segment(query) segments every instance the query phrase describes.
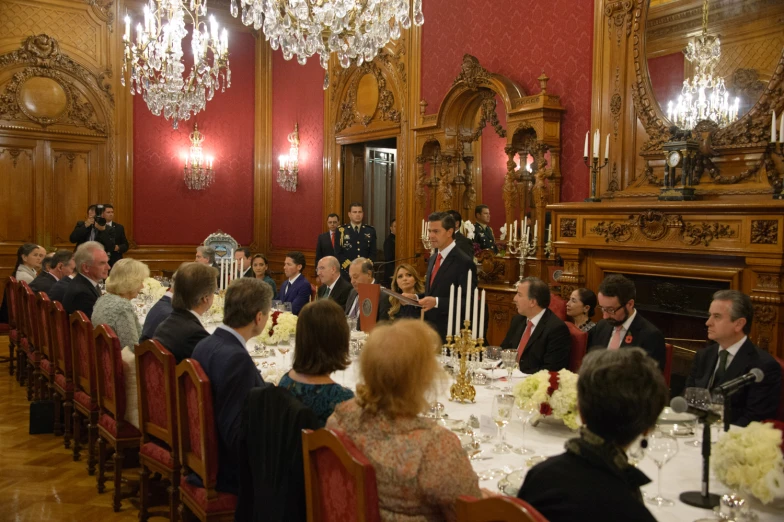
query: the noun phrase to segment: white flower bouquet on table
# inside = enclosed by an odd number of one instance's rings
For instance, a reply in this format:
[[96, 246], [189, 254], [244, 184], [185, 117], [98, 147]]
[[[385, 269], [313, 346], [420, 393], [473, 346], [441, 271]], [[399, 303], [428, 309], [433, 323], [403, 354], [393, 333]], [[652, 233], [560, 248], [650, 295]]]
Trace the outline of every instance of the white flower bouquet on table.
[[751, 422], [747, 427], [734, 429], [722, 435], [714, 447], [711, 464], [716, 477], [727, 486], [752, 495], [765, 504], [778, 499], [784, 499], [784, 456], [782, 452], [782, 431], [768, 423]]
[[202, 319], [204, 323], [218, 323], [222, 322], [223, 318], [224, 302], [224, 298], [220, 294], [216, 294], [213, 299], [213, 303], [209, 310], [203, 315]]
[[475, 234], [475, 227], [470, 221], [466, 220], [462, 225], [464, 235], [469, 239], [473, 239]]
[[153, 278], [147, 277], [143, 282], [143, 286], [139, 294], [143, 296], [148, 296], [156, 300], [160, 299], [164, 295], [168, 289], [162, 285], [159, 281]]
[[519, 407], [533, 408], [539, 411], [539, 418], [551, 416], [556, 419], [562, 420], [566, 426], [575, 431], [580, 425], [577, 404], [577, 375], [568, 370], [564, 369], [557, 372], [552, 372], [545, 370], [540, 371], [526, 378], [514, 387], [513, 394]]
[[297, 316], [289, 312], [273, 311], [269, 317], [264, 332], [254, 339], [266, 345], [273, 345], [288, 339], [290, 335], [296, 333]]

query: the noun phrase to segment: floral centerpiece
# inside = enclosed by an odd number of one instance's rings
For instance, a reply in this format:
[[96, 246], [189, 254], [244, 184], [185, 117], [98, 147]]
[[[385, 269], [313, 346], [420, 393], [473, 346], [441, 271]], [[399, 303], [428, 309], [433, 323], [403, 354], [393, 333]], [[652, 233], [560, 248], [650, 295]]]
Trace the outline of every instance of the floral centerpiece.
[[752, 495], [767, 504], [777, 499], [784, 499], [784, 455], [782, 451], [782, 430], [769, 423], [752, 422], [747, 427], [734, 429], [722, 435], [714, 447], [711, 464], [717, 478], [727, 486]]
[[219, 323], [223, 321], [224, 302], [224, 298], [220, 294], [216, 294], [213, 299], [213, 302], [211, 306], [208, 311], [203, 314], [202, 319], [204, 323]]
[[273, 345], [288, 339], [290, 335], [296, 333], [297, 316], [289, 312], [273, 311], [269, 317], [264, 332], [254, 339], [266, 345]]
[[143, 296], [148, 296], [153, 298], [157, 300], [161, 298], [165, 294], [168, 289], [162, 285], [159, 281], [153, 278], [148, 277], [144, 279], [142, 288], [139, 294]]
[[580, 425], [577, 404], [577, 375], [568, 370], [564, 369], [557, 372], [543, 370], [529, 376], [515, 386], [513, 391], [518, 407], [538, 410], [539, 418], [551, 416], [556, 419], [562, 420], [566, 426], [575, 431]]

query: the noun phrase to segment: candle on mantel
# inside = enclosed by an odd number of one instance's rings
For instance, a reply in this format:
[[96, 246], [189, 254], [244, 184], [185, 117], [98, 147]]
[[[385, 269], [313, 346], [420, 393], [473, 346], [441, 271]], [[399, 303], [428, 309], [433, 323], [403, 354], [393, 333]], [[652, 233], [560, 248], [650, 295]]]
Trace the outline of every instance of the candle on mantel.
[[608, 161], [609, 155], [609, 145], [610, 135], [608, 134], [606, 138], [605, 149], [605, 153], [604, 157], [605, 161]]
[[780, 121], [779, 135], [778, 137], [780, 142], [784, 143], [784, 115], [781, 116]]
[[454, 290], [454, 284], [450, 285], [449, 302], [448, 317], [447, 336], [451, 335], [453, 331], [453, 322]]
[[[771, 140], [770, 138], [771, 143], [776, 143], [777, 139], [776, 138], [776, 127], [775, 129], [776, 121], [776, 113], [774, 109], [773, 111], [771, 125]], [[784, 120], [784, 116], [783, 115], [782, 120]]]
[[538, 220], [535, 222], [533, 234], [533, 242], [535, 246], [537, 244], [538, 234]]
[[471, 300], [471, 290], [472, 286], [471, 283], [472, 277], [472, 273], [473, 272], [469, 271], [467, 277], [467, 288], [465, 308], [465, 320], [471, 321], [470, 311], [471, 312], [470, 304]]
[[590, 131], [587, 131], [586, 134], [585, 138], [584, 151], [584, 158], [587, 158], [588, 156], [589, 137]]
[[598, 129], [597, 129], [594, 134], [593, 147], [593, 157], [598, 159], [599, 152], [599, 148], [600, 134]]
[[472, 338], [477, 340], [478, 324], [478, 308], [479, 292], [478, 288], [474, 288], [473, 303], [472, 326]]
[[547, 240], [548, 238], [548, 243], [552, 241], [552, 225], [551, 223], [548, 227], [548, 235]]
[[479, 328], [478, 332], [479, 336], [483, 337], [484, 333], [485, 315], [486, 297], [485, 290], [482, 290], [481, 296], [480, 313]]
[[462, 291], [462, 287], [458, 286], [457, 291], [457, 298], [455, 310], [455, 325], [454, 334], [456, 337], [460, 335], [461, 325], [461, 307]]

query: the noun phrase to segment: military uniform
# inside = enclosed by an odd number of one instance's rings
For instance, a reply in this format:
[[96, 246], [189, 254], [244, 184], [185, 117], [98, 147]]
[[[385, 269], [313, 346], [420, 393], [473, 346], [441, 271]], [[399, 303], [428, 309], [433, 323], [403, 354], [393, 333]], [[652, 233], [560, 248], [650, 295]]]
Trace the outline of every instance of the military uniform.
[[491, 249], [497, 253], [498, 251], [494, 238], [492, 229], [491, 227], [482, 225], [478, 223], [475, 226], [474, 237], [473, 241], [479, 244], [480, 250]]
[[350, 263], [355, 259], [362, 257], [375, 261], [377, 248], [377, 240], [375, 228], [366, 224], [360, 224], [358, 233], [351, 224], [346, 224], [338, 228], [338, 240], [335, 244], [335, 253], [341, 265], [342, 271], [347, 274]]

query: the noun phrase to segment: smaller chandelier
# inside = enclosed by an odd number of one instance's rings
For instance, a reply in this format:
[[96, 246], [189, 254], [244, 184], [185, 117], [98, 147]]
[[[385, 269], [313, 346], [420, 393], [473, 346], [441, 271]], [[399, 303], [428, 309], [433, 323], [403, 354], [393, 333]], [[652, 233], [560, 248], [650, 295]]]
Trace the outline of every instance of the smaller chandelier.
[[213, 157], [204, 157], [201, 145], [205, 138], [198, 130], [197, 126], [195, 123], [194, 130], [189, 136], [191, 145], [188, 156], [186, 157], [184, 169], [184, 178], [186, 186], [192, 190], [204, 190], [214, 182]]
[[296, 192], [298, 176], [298, 151], [299, 145], [298, 124], [295, 124], [294, 131], [289, 134], [287, 138], [290, 144], [289, 155], [280, 155], [279, 159], [280, 165], [277, 180], [278, 184], [287, 191], [292, 192]]

